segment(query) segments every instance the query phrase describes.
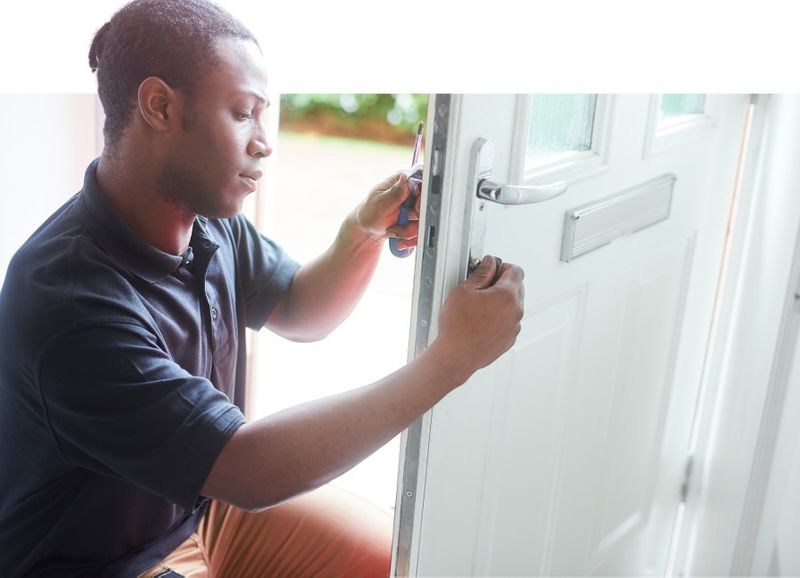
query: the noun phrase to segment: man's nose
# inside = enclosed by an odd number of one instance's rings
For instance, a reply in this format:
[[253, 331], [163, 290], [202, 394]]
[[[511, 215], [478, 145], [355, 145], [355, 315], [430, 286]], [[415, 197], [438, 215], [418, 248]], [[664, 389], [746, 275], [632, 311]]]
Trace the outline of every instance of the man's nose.
[[259, 128], [255, 133], [253, 137], [249, 142], [247, 152], [248, 154], [257, 158], [265, 158], [272, 154], [273, 150], [267, 139], [265, 130], [260, 125]]

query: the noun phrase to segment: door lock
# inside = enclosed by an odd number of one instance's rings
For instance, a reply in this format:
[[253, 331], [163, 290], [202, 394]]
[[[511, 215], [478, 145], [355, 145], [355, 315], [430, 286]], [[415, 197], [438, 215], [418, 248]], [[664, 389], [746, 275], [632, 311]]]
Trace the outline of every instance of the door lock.
[[479, 137], [472, 145], [470, 160], [470, 170], [468, 183], [470, 194], [478, 196], [472, 203], [471, 238], [469, 248], [467, 274], [471, 273], [479, 264], [483, 254], [486, 219], [486, 202], [508, 205], [524, 205], [542, 202], [563, 194], [567, 189], [567, 182], [557, 182], [546, 185], [532, 186], [514, 186], [502, 184], [489, 180], [493, 172], [493, 142]]

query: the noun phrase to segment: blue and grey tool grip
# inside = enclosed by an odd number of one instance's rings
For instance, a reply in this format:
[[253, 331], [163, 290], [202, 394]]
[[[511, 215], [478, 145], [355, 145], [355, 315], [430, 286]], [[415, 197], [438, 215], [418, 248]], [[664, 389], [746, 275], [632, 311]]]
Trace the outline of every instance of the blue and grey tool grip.
[[[412, 248], [399, 249], [398, 244], [401, 239], [395, 238], [390, 238], [389, 243], [390, 251], [394, 256], [403, 258], [409, 256], [412, 252]], [[401, 225], [405, 225], [409, 223], [408, 216], [409, 208], [401, 205], [397, 224]], [[409, 198], [413, 200], [414, 196], [413, 194]]]
[[[408, 178], [408, 182], [411, 193], [407, 199], [402, 204], [400, 208], [397, 225], [406, 225], [409, 223], [408, 212], [416, 207], [416, 200], [421, 190], [423, 166], [421, 163], [412, 167], [411, 173]], [[396, 238], [391, 238], [389, 243], [390, 251], [394, 256], [402, 258], [407, 257], [413, 252], [413, 248], [400, 249], [397, 245], [400, 239]]]

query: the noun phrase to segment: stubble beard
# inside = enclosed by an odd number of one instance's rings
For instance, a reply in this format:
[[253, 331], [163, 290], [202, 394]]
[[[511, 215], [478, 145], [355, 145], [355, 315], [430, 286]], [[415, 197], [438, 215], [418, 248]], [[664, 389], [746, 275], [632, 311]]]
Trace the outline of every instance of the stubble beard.
[[[157, 190], [160, 197], [168, 203], [188, 213], [201, 215], [208, 218], [222, 218], [235, 216], [239, 208], [227, 209], [220, 204], [220, 192], [213, 190], [197, 171], [187, 167], [178, 155], [173, 154], [165, 163], [157, 179]], [[182, 120], [182, 128], [185, 133], [194, 133], [196, 128], [196, 119], [191, 99], [187, 99], [187, 113]]]
[[157, 188], [159, 196], [168, 203], [188, 213], [201, 215], [208, 218], [223, 218], [235, 216], [239, 208], [227, 208], [222, 205], [220, 192], [210, 188], [200, 175], [193, 171], [183, 167], [173, 159], [168, 159], [157, 179]]

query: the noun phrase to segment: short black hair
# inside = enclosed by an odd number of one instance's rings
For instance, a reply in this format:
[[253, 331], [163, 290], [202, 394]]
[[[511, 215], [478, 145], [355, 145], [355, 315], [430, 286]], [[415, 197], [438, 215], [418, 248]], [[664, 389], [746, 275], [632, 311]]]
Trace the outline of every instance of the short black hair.
[[106, 117], [104, 128], [106, 146], [113, 152], [130, 120], [137, 101], [138, 88], [143, 80], [151, 76], [160, 78], [173, 88], [182, 90], [190, 97], [197, 82], [215, 66], [214, 41], [220, 37], [234, 37], [258, 42], [246, 27], [221, 7], [205, 0], [135, 0], [119, 10], [95, 34], [89, 53], [89, 64], [93, 72], [97, 72], [98, 92]]

